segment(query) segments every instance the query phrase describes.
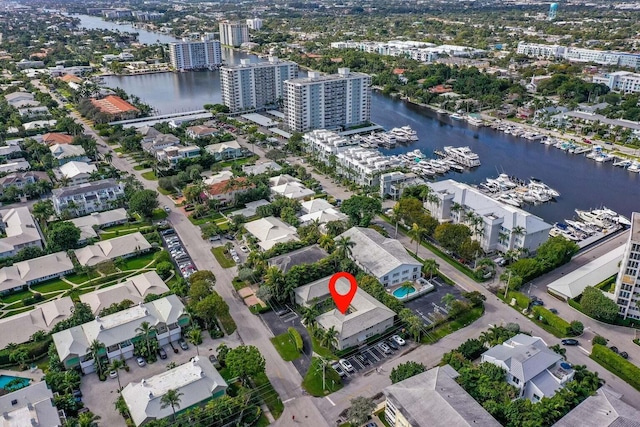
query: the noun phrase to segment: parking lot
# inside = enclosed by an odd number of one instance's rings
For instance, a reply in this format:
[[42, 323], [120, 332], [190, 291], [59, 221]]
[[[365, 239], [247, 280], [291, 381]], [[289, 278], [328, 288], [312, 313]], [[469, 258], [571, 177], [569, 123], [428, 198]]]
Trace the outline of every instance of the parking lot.
[[434, 315], [438, 314], [447, 315], [447, 311], [441, 299], [447, 294], [452, 294], [458, 299], [462, 299], [461, 291], [458, 287], [449, 285], [443, 281], [439, 277], [435, 277], [429, 281], [435, 286], [434, 290], [415, 299], [405, 302], [405, 307], [410, 309], [420, 317], [424, 321], [427, 326], [435, 322]]
[[169, 252], [173, 262], [183, 278], [189, 278], [197, 269], [194, 264], [185, 248], [183, 243], [173, 229], [170, 228], [161, 232], [164, 247]]
[[224, 235], [218, 240], [211, 243], [215, 247], [220, 246], [224, 246], [228, 243], [232, 243], [232, 247], [229, 249], [229, 253], [236, 264], [241, 264], [245, 262], [247, 258], [250, 251], [248, 247], [244, 242], [236, 240], [232, 235]]

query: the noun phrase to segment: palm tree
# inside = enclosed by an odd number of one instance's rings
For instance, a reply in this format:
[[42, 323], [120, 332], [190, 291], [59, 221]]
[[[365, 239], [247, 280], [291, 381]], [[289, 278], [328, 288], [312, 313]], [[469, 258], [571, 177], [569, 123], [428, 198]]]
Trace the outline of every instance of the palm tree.
[[195, 346], [197, 351], [197, 355], [199, 356], [199, 350], [198, 345], [202, 343], [202, 334], [200, 328], [196, 327], [191, 327], [193, 328], [190, 328], [187, 334], [187, 339]]
[[511, 233], [512, 236], [521, 236], [525, 234], [526, 230], [525, 228], [520, 226], [517, 226], [512, 228]]
[[97, 421], [101, 419], [101, 417], [97, 415], [96, 415], [89, 411], [90, 412], [86, 412], [79, 414], [77, 427], [97, 427], [98, 425]]
[[124, 368], [124, 361], [119, 359], [113, 359], [109, 365], [108, 364], [108, 369], [111, 371], [115, 371], [117, 374], [118, 386], [119, 384], [118, 391], [122, 390], [119, 374], [119, 370], [123, 368]]
[[418, 256], [418, 249], [422, 239], [427, 230], [416, 223], [413, 223], [412, 228], [413, 229], [409, 230], [408, 234], [411, 238], [410, 242], [416, 242], [416, 248], [415, 255]]
[[445, 306], [448, 310], [450, 309], [452, 304], [456, 301], [456, 296], [450, 293], [447, 293], [442, 297], [441, 301]]
[[304, 325], [306, 325], [310, 330], [314, 330], [317, 325], [316, 319], [320, 313], [316, 305], [303, 309], [301, 319]]
[[108, 163], [111, 163], [113, 158], [113, 156], [111, 152], [109, 151], [110, 152], [106, 152], [103, 156], [104, 161]]
[[92, 355], [96, 364], [97, 364], [98, 368], [99, 374], [102, 373], [102, 366], [100, 360], [100, 352], [105, 349], [105, 345], [101, 342], [96, 339], [94, 339], [91, 343], [88, 349], [88, 350]]
[[400, 205], [401, 204], [397, 203], [393, 206], [392, 211], [391, 218], [395, 223], [395, 230], [394, 239], [397, 239], [399, 222], [401, 218], [401, 210]]
[[322, 337], [321, 341], [321, 345], [330, 348], [335, 348], [335, 345], [337, 340], [338, 332], [333, 325], [332, 327], [325, 331]]
[[175, 421], [176, 415], [175, 408], [180, 406], [181, 396], [184, 394], [174, 389], [170, 389], [161, 397], [161, 408], [163, 409], [169, 406], [171, 406], [173, 414], [173, 421]]
[[336, 242], [336, 251], [340, 258], [345, 259], [352, 255], [352, 250], [351, 248], [355, 246], [355, 242], [353, 242], [349, 236], [341, 236]]
[[145, 342], [147, 349], [147, 356], [151, 356], [151, 352], [149, 343], [149, 339], [152, 333], [157, 331], [156, 327], [151, 325], [149, 322], [145, 321], [140, 324], [139, 328], [134, 329], [138, 336], [141, 336]]
[[[321, 248], [322, 248], [328, 252], [331, 252], [334, 246], [334, 240], [329, 235], [325, 234], [320, 237], [320, 238], [318, 242]], [[253, 253], [256, 251], [252, 252]]]
[[423, 271], [425, 274], [429, 274], [430, 281], [432, 279], [433, 275], [434, 274], [438, 272], [439, 265], [435, 259], [434, 259], [429, 258], [424, 261], [423, 266]]

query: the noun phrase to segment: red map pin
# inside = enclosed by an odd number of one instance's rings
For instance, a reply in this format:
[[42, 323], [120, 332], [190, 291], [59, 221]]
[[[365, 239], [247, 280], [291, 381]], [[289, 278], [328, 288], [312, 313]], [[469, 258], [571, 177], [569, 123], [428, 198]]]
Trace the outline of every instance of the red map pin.
[[[333, 275], [330, 280], [328, 287], [336, 306], [341, 313], [345, 314], [358, 289], [357, 282], [354, 276], [347, 272], [340, 272]], [[345, 294], [338, 293], [336, 286], [339, 279], [346, 279], [350, 285], [349, 291]], [[342, 281], [339, 287], [341, 292], [342, 291], [346, 290], [346, 287]]]

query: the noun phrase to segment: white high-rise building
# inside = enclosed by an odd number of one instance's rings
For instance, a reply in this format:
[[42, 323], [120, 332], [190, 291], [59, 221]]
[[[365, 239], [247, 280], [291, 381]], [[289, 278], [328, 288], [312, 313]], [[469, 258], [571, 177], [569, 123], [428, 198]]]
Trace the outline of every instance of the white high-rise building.
[[640, 289], [640, 213], [634, 212], [631, 218], [631, 227], [628, 241], [625, 248], [618, 275], [616, 280], [615, 295], [614, 299], [619, 307], [619, 315], [625, 318], [640, 319], [640, 309], [636, 303], [639, 297]]
[[519, 42], [517, 49], [517, 54], [540, 58], [553, 59], [563, 58], [565, 51], [565, 47], [558, 45], [553, 45]]
[[285, 123], [289, 130], [303, 132], [314, 129], [342, 129], [369, 123], [371, 116], [371, 78], [368, 74], [350, 72], [349, 68], [340, 68], [337, 75], [322, 75], [316, 72], [309, 72], [308, 77], [285, 81], [285, 96], [284, 103]]
[[220, 67], [222, 63], [221, 44], [219, 40], [214, 40], [211, 34], [206, 35], [201, 41], [188, 41], [169, 43], [169, 55], [171, 64], [174, 69], [178, 71], [182, 71], [200, 69], [211, 69]]
[[625, 93], [636, 93], [640, 92], [640, 73], [633, 73], [625, 71], [620, 71], [598, 76], [594, 76], [593, 81], [595, 83], [601, 83], [607, 85], [612, 90], [619, 91]]
[[256, 17], [256, 18], [246, 20], [246, 23], [249, 29], [254, 30], [260, 30], [262, 27], [262, 23], [263, 23], [261, 19]]
[[221, 45], [236, 47], [240, 47], [244, 43], [250, 41], [249, 36], [247, 23], [224, 21], [219, 23], [220, 37]]
[[275, 57], [270, 57], [268, 62], [252, 63], [247, 59], [241, 61], [239, 65], [221, 67], [220, 71], [221, 79], [222, 99], [224, 104], [233, 112], [259, 110], [269, 107], [275, 106], [284, 100], [284, 81], [297, 78], [298, 74], [298, 65], [293, 62], [279, 60]]

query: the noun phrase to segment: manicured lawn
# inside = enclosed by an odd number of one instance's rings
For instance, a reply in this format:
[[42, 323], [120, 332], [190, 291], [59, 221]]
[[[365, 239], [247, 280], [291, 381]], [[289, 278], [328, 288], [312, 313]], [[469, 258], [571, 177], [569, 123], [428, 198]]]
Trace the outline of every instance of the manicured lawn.
[[158, 179], [154, 171], [149, 171], [141, 174], [142, 177], [148, 180], [154, 181]]
[[3, 303], [8, 304], [18, 301], [19, 301], [34, 294], [30, 291], [28, 290], [24, 290], [10, 295], [4, 296], [0, 298]]
[[148, 167], [141, 165], [137, 165], [133, 167], [133, 169], [138, 171], [141, 170], [148, 169]]
[[317, 397], [321, 397], [334, 392], [342, 388], [343, 385], [339, 375], [334, 369], [329, 366], [324, 367], [325, 375], [325, 383], [326, 389], [323, 389], [323, 370], [320, 359], [314, 357], [308, 371], [303, 380], [302, 386], [310, 395]]
[[151, 225], [149, 223], [141, 222], [135, 221], [137, 222], [133, 222], [116, 225], [111, 227], [103, 228], [101, 231], [109, 233], [112, 233], [116, 231], [133, 230], [137, 230]]
[[278, 419], [284, 410], [284, 406], [277, 392], [273, 387], [265, 374], [264, 373], [254, 378], [255, 389], [260, 390], [259, 395], [269, 409], [274, 419]]
[[67, 276], [65, 276], [65, 279], [75, 284], [81, 284], [91, 279], [99, 277], [99, 273], [93, 271], [89, 274], [89, 278], [86, 273], [85, 275], [84, 273], [78, 274], [74, 274]]
[[236, 265], [234, 261], [226, 256], [224, 252], [227, 249], [223, 246], [219, 246], [221, 247], [216, 247], [211, 249], [211, 251], [218, 262], [223, 268], [228, 268], [232, 267]]
[[21, 309], [9, 312], [2, 315], [1, 318], [6, 318], [25, 312], [33, 310], [33, 306], [29, 306]]
[[61, 291], [71, 289], [72, 285], [66, 283], [60, 279], [54, 279], [56, 280], [49, 281], [30, 286], [34, 292], [42, 293], [46, 293], [56, 291]]
[[225, 221], [227, 220], [218, 212], [214, 212], [203, 217], [197, 218], [193, 218], [193, 216], [190, 216], [189, 219], [194, 225], [201, 225], [205, 223], [211, 222], [215, 222], [217, 223], [222, 220]]
[[239, 290], [244, 288], [248, 286], [247, 282], [243, 281], [236, 277], [232, 280], [232, 284], [235, 290]]
[[119, 268], [122, 270], [135, 270], [143, 268], [152, 261], [153, 261], [155, 253], [151, 252], [146, 254], [145, 254], [138, 257], [126, 259], [122, 267]]
[[422, 343], [427, 344], [432, 344], [438, 341], [445, 336], [450, 334], [469, 325], [474, 322], [482, 316], [484, 312], [484, 307], [476, 307], [463, 314], [457, 318], [429, 331], [427, 335], [422, 337]]
[[226, 313], [221, 315], [217, 316], [217, 318], [219, 321], [223, 330], [224, 330], [227, 335], [229, 335], [236, 331], [237, 327], [236, 323], [235, 322], [229, 313]]
[[249, 163], [256, 161], [260, 157], [256, 156], [251, 156], [249, 157], [241, 158], [233, 160], [229, 160], [216, 164], [221, 166], [222, 167], [226, 167], [234, 165], [232, 164], [241, 165]]
[[270, 340], [284, 361], [292, 361], [300, 357], [301, 353], [296, 349], [295, 344], [293, 339], [289, 333], [284, 333], [282, 334], [270, 339]]
[[167, 190], [164, 189], [160, 187], [157, 187], [157, 191], [162, 194], [165, 195], [170, 195], [174, 193], [174, 192]]
[[161, 208], [158, 208], [154, 210], [152, 216], [152, 220], [162, 220], [166, 218], [167, 218], [168, 214], [165, 210]]
[[309, 335], [311, 336], [312, 340], [312, 344], [313, 350], [314, 352], [322, 357], [330, 359], [337, 359], [337, 358], [330, 350], [325, 347], [321, 346], [318, 340], [313, 335], [311, 331], [309, 331]]

